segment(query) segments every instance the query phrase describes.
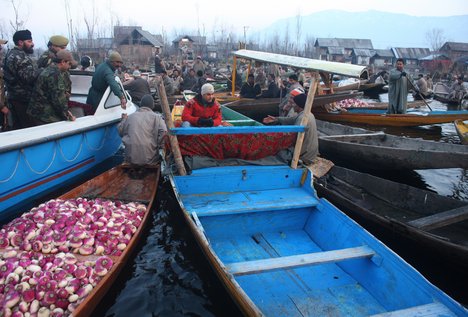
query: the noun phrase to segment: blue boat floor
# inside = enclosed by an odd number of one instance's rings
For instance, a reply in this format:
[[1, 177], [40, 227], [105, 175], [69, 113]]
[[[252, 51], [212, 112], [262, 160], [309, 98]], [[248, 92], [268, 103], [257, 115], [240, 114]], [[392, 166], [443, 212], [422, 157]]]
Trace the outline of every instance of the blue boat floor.
[[186, 209], [190, 213], [195, 212], [200, 216], [205, 216], [223, 214], [249, 212], [257, 211], [286, 209], [317, 206], [318, 201], [315, 197], [301, 188], [288, 188], [282, 189], [255, 191], [246, 191], [223, 193], [180, 195]]
[[[335, 263], [266, 272], [240, 276], [236, 276], [236, 280], [266, 316], [365, 316], [386, 312], [385, 308], [363, 287], [359, 283], [336, 264]], [[315, 244], [307, 232], [303, 230], [290, 230], [283, 232], [264, 232], [253, 235], [237, 235], [233, 238], [219, 237], [210, 237], [210, 241], [214, 250], [225, 264], [237, 262], [248, 261], [285, 256], [325, 251]], [[359, 259], [354, 261], [368, 261], [368, 259]]]

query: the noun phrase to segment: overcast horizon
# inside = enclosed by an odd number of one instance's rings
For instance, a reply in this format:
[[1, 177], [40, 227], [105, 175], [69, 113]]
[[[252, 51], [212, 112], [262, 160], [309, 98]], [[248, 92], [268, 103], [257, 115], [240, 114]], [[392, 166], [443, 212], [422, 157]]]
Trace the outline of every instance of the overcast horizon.
[[[86, 34], [86, 22], [90, 25], [95, 25], [94, 37], [111, 37], [111, 24], [139, 26], [155, 35], [165, 32], [170, 40], [177, 34], [188, 33], [192, 35], [199, 33], [209, 38], [217, 34], [234, 33], [241, 39], [245, 33], [246, 39], [280, 19], [307, 15], [326, 10], [342, 10], [352, 12], [359, 12], [373, 10], [417, 16], [441, 16], [468, 15], [468, 0], [445, 0], [443, 6], [434, 0], [419, 0], [409, 1], [403, 0], [385, 1], [359, 0], [353, 1], [337, 0], [332, 3], [305, 3], [299, 0], [287, 0], [287, 8], [282, 9], [281, 5], [286, 6], [284, 1], [270, 1], [267, 6], [262, 2], [238, 0], [234, 6], [227, 1], [197, 1], [179, 0], [176, 5], [169, 3], [157, 3], [146, 0], [135, 0], [130, 2], [121, 0], [107, 0], [98, 2], [94, 0], [0, 0], [3, 4], [0, 16], [0, 35], [11, 41], [12, 29], [11, 24], [16, 22], [12, 2], [17, 6], [19, 20], [24, 22], [23, 28], [28, 29], [32, 32], [36, 47], [44, 48], [50, 36], [60, 34], [69, 37], [69, 27], [67, 21], [71, 21], [74, 34], [78, 33], [83, 38]], [[68, 20], [66, 6], [70, 14]]]

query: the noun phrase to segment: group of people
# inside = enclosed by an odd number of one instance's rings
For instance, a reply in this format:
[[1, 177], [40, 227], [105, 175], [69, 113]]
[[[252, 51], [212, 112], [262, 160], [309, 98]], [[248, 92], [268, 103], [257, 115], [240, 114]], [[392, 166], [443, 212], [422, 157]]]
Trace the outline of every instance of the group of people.
[[77, 65], [71, 53], [65, 48], [68, 44], [68, 39], [60, 35], [52, 36], [48, 43], [48, 48], [35, 63], [31, 57], [34, 51], [34, 44], [31, 32], [27, 30], [19, 30], [13, 34], [14, 47], [7, 53], [2, 64], [4, 87], [6, 91], [6, 98], [2, 98], [0, 106], [3, 117], [3, 130], [10, 129], [17, 129], [64, 120], [74, 120], [73, 115], [68, 111], [67, 102], [71, 92], [71, 82], [68, 70], [73, 66]]

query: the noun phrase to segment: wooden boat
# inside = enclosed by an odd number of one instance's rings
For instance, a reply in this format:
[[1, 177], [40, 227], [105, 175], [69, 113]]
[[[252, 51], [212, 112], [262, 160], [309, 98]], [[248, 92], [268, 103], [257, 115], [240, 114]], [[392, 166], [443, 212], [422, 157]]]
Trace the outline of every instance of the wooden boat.
[[[353, 106], [345, 107], [343, 108], [350, 109], [366, 109], [373, 110], [371, 109], [380, 110], [384, 110], [388, 109], [388, 102], [369, 102], [367, 107], [359, 106]], [[407, 103], [407, 108], [410, 109], [417, 109], [426, 106], [425, 102], [421, 100], [416, 100], [418, 101], [411, 101]], [[431, 102], [429, 101], [425, 101], [429, 103]]]
[[406, 259], [411, 259], [417, 269], [423, 269], [436, 285], [447, 285], [461, 302], [468, 303], [468, 290], [465, 285], [468, 275], [468, 202], [441, 196], [431, 192], [340, 167], [335, 165], [328, 174], [315, 182], [315, 187], [320, 197], [325, 197], [359, 223], [378, 237]]
[[[187, 224], [216, 273], [245, 316], [337, 316], [344, 315], [361, 316], [410, 313], [414, 315], [423, 313], [461, 315], [468, 313], [463, 307], [434, 286], [398, 256], [327, 201], [317, 197], [313, 185], [311, 172], [305, 167], [297, 167], [298, 156], [293, 156], [291, 167], [283, 164], [274, 165], [258, 163], [278, 143], [270, 141], [272, 134], [304, 132], [304, 126], [245, 126], [198, 128], [174, 128], [169, 119], [169, 138], [178, 173], [169, 167], [169, 177]], [[197, 147], [207, 154], [213, 153], [214, 167], [193, 169], [190, 175], [186, 175], [180, 154], [184, 142], [189, 142], [188, 152]], [[226, 156], [244, 158], [252, 153], [254, 143], [257, 157], [250, 157], [254, 162], [245, 161], [235, 164], [230, 160], [226, 166], [217, 158]], [[309, 94], [304, 111], [310, 111], [314, 88]], [[295, 152], [300, 153], [301, 138], [299, 134]], [[169, 107], [163, 103], [166, 118], [170, 118]], [[202, 143], [200, 148], [196, 144], [197, 140]]]
[[[21, 204], [36, 196], [44, 194], [80, 175], [116, 153], [120, 147], [122, 142], [117, 130], [117, 126], [123, 112], [129, 114], [137, 110], [127, 94], [127, 109], [123, 110], [120, 106], [120, 99], [107, 88], [94, 114], [78, 117], [75, 122], [64, 121], [18, 130], [0, 133], [0, 158], [3, 166], [0, 170], [0, 221], [14, 217]], [[72, 88], [71, 100], [74, 105], [85, 106], [87, 96], [91, 83], [93, 72], [71, 72]], [[73, 107], [70, 111], [83, 115], [83, 109], [79, 107]], [[116, 81], [121, 85], [120, 80], [116, 76]]]
[[380, 94], [387, 92], [384, 88], [386, 85], [386, 83], [364, 83], [360, 85], [359, 90], [360, 91], [361, 91], [365, 94], [363, 95], [372, 96], [377, 96]]
[[[159, 165], [140, 168], [138, 175], [134, 175], [134, 170], [131, 166], [125, 165], [120, 165], [109, 170], [88, 181], [60, 196], [55, 202], [63, 201], [65, 208], [63, 212], [73, 209], [76, 203], [72, 202], [77, 200], [90, 202], [92, 201], [99, 202], [103, 205], [89, 203], [88, 207], [82, 207], [74, 209], [73, 214], [69, 218], [71, 222], [66, 224], [69, 226], [74, 225], [73, 230], [78, 227], [83, 229], [87, 238], [92, 238], [92, 246], [92, 250], [88, 254], [92, 255], [82, 255], [81, 249], [73, 250], [74, 256], [78, 261], [75, 265], [85, 267], [88, 269], [95, 268], [97, 262], [102, 255], [96, 255], [97, 247], [94, 243], [94, 239], [102, 241], [97, 235], [102, 234], [108, 230], [101, 230], [100, 227], [93, 228], [86, 223], [82, 222], [83, 217], [79, 216], [74, 217], [76, 211], [82, 210], [80, 216], [84, 210], [84, 215], [88, 214], [90, 218], [95, 217], [95, 213], [106, 209], [106, 201], [118, 202], [118, 208], [124, 208], [123, 204], [128, 204], [134, 206], [136, 211], [136, 205], [131, 203], [140, 203], [145, 205], [146, 209], [139, 219], [134, 222], [131, 220], [123, 222], [119, 222], [110, 215], [106, 216], [110, 223], [105, 223], [106, 229], [121, 224], [126, 226], [131, 223], [135, 227], [131, 236], [123, 249], [114, 255], [105, 255], [112, 260], [111, 266], [106, 273], [101, 274], [96, 271], [85, 277], [89, 277], [85, 283], [83, 278], [76, 275], [68, 275], [66, 279], [70, 280], [70, 276], [81, 282], [86, 284], [97, 283], [92, 289], [75, 307], [71, 315], [80, 317], [87, 316], [92, 316], [93, 311], [105, 294], [110, 288], [137, 245], [144, 231], [145, 226], [151, 218], [151, 210], [153, 201], [155, 198], [160, 173], [160, 169]], [[37, 250], [33, 248], [35, 256], [46, 256], [57, 264], [49, 269], [42, 265], [41, 271], [47, 270], [51, 274], [61, 269], [59, 262], [54, 261], [60, 257], [62, 260], [64, 254], [72, 254], [72, 250], [68, 251], [60, 250], [60, 255], [57, 250], [46, 252], [44, 248]], [[19, 253], [25, 249], [20, 245], [13, 248], [11, 244], [7, 249], [0, 249], [0, 256], [13, 250]], [[63, 235], [69, 238], [69, 234], [60, 226], [53, 229], [54, 234]], [[39, 305], [49, 309], [47, 312], [52, 311], [53, 307], [48, 306], [52, 303], [48, 302], [44, 304]], [[100, 276], [96, 283], [91, 281], [91, 274]], [[51, 209], [47, 209], [48, 215], [47, 220], [54, 219], [55, 215], [51, 215]], [[59, 288], [50, 289], [59, 299]], [[58, 278], [57, 283], [66, 282], [65, 278]], [[119, 235], [109, 233], [112, 237], [121, 238]], [[19, 223], [20, 219], [14, 219], [13, 223]], [[122, 237], [127, 229], [122, 228]], [[38, 225], [38, 229], [33, 230], [41, 230], [42, 226]], [[111, 227], [111, 223], [113, 219], [116, 221]], [[51, 223], [41, 224], [47, 227]], [[85, 263], [90, 261], [94, 265], [91, 265]], [[69, 243], [73, 240], [67, 238]], [[32, 251], [24, 253], [31, 254]], [[70, 303], [75, 301], [69, 299]], [[14, 307], [9, 307], [14, 311]], [[66, 311], [66, 306], [62, 307]], [[26, 218], [21, 217], [21, 219], [30, 219]], [[2, 295], [2, 305], [3, 303], [3, 294]], [[56, 217], [57, 223], [60, 223]]]
[[467, 313], [463, 308], [435, 287], [399, 257], [327, 201], [317, 198], [311, 185], [312, 175], [305, 169], [293, 169], [287, 166], [227, 166], [194, 170], [190, 176], [171, 175], [170, 178], [185, 219], [200, 246], [226, 288], [246, 316], [339, 316], [345, 314], [356, 316], [365, 316], [391, 313], [397, 316], [404, 313], [415, 315], [428, 311], [434, 314], [463, 315]]
[[317, 128], [319, 132], [319, 145], [320, 153], [332, 161], [346, 161], [358, 165], [373, 169], [418, 169], [441, 168], [468, 168], [468, 147], [461, 145], [431, 141], [395, 136], [382, 132], [378, 132], [317, 120]]
[[462, 120], [455, 120], [454, 123], [457, 133], [460, 139], [460, 142], [465, 145], [468, 145], [468, 124]]
[[352, 109], [346, 112], [336, 112], [312, 111], [317, 119], [332, 122], [365, 124], [379, 126], [397, 126], [404, 127], [419, 126], [453, 122], [458, 119], [464, 120], [468, 120], [468, 111], [442, 111], [420, 112], [409, 112], [405, 114], [386, 114], [384, 110], [360, 109]]
[[112, 256], [114, 264], [111, 269], [85, 299], [78, 306], [73, 313], [74, 317], [92, 316], [93, 311], [110, 288], [120, 272], [130, 257], [142, 236], [145, 227], [151, 218], [151, 208], [156, 195], [160, 173], [160, 169], [159, 165], [142, 168], [141, 179], [136, 179], [132, 174], [132, 167], [128, 165], [120, 165], [88, 181], [74, 189], [59, 197], [65, 199], [80, 197], [99, 198], [114, 200], [119, 200], [125, 202], [140, 202], [147, 206], [145, 214], [141, 221], [140, 225], [122, 254], [118, 257]]
[[[278, 116], [280, 100], [279, 98], [270, 98], [250, 99], [245, 98], [238, 100], [223, 104], [227, 107], [255, 120], [260, 121], [268, 115]], [[316, 95], [313, 102], [313, 107], [320, 107], [330, 103], [350, 98], [354, 98], [363, 94], [357, 91], [346, 91], [337, 93], [325, 95]]]
[[459, 100], [449, 99], [448, 96], [450, 93], [450, 89], [446, 84], [439, 82], [434, 84], [433, 93], [433, 98], [443, 103], [445, 103], [449, 105], [458, 105], [460, 104]]

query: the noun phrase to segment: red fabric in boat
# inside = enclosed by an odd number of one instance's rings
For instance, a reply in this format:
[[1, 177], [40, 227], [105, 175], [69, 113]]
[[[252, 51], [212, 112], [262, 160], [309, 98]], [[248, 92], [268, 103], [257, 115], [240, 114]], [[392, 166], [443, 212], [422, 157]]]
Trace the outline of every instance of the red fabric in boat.
[[296, 139], [296, 133], [264, 133], [260, 134], [228, 134], [206, 135], [190, 135], [178, 136], [179, 145], [182, 155], [194, 156], [194, 155], [211, 157], [217, 159], [236, 158], [250, 160], [257, 160], [269, 156], [277, 154], [281, 150], [294, 146]]

